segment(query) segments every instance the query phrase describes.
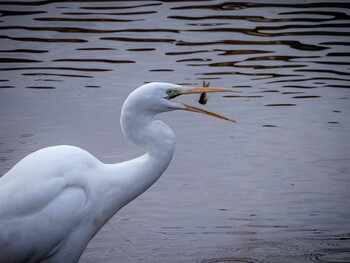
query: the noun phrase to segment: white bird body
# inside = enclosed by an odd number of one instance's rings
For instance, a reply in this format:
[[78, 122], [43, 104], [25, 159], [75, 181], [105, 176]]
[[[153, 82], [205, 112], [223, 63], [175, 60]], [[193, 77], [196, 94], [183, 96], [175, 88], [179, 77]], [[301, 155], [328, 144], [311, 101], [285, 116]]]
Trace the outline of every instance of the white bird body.
[[146, 190], [161, 176], [168, 166], [174, 154], [175, 142], [175, 137], [171, 129], [163, 122], [153, 119], [156, 114], [176, 109], [186, 109], [186, 105], [171, 101], [169, 96], [165, 97], [169, 89], [179, 90], [181, 86], [164, 83], [151, 83], [143, 86], [133, 92], [124, 103], [121, 116], [121, 125], [124, 135], [131, 141], [145, 149], [147, 153], [135, 159], [115, 164], [104, 164], [89, 153], [77, 147], [64, 145], [45, 148], [30, 154], [19, 162], [8, 172], [0, 178], [0, 262], [5, 263], [38, 262], [77, 262], [90, 240], [113, 215], [124, 206]]

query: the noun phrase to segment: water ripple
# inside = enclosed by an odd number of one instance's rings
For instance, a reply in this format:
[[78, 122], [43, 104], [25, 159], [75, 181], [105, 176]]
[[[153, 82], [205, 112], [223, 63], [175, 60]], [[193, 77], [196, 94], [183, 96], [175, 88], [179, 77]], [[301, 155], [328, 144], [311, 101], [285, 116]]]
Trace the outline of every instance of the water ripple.
[[[64, 135], [75, 133], [63, 125], [52, 124], [48, 119], [64, 118], [76, 125], [78, 120], [66, 113], [87, 111], [90, 118], [92, 109], [100, 119], [111, 114], [100, 111], [105, 102], [120, 106], [128, 90], [144, 82], [161, 81], [196, 85], [212, 79], [212, 86], [231, 87], [241, 93], [225, 94], [221, 102], [214, 106], [239, 118], [240, 124], [232, 137], [232, 127], [226, 130], [221, 160], [224, 167], [242, 153], [243, 159], [237, 161], [238, 169], [228, 167], [221, 179], [205, 172], [199, 182], [194, 175], [186, 186], [178, 180], [181, 173], [169, 178], [182, 187], [181, 191], [191, 189], [190, 200], [208, 191], [208, 183], [222, 183], [219, 189], [212, 187], [206, 201], [211, 209], [227, 216], [195, 214], [196, 206], [167, 209], [144, 214], [144, 205], [135, 203], [131, 211], [137, 220], [120, 220], [109, 225], [113, 231], [101, 232], [79, 262], [114, 262], [119, 261], [172, 262], [349, 262], [349, 235], [337, 236], [333, 232], [344, 232], [345, 224], [333, 225], [347, 213], [346, 209], [336, 206], [346, 199], [337, 192], [348, 180], [348, 168], [340, 161], [332, 167], [324, 164], [324, 159], [345, 157], [348, 123], [350, 90], [349, 55], [350, 37], [349, 33], [350, 7], [348, 1], [314, 0], [237, 2], [233, 1], [197, 1], [33, 0], [0, 1], [0, 97], [1, 113], [0, 171], [8, 170], [16, 158], [36, 149], [31, 144], [47, 145], [46, 137], [53, 136], [59, 143]], [[251, 172], [245, 177], [239, 175], [240, 183], [237, 188], [237, 177], [229, 175], [253, 170], [259, 166], [258, 177]], [[166, 191], [170, 198], [179, 198], [177, 189]], [[152, 217], [167, 218], [168, 227], [162, 225]], [[198, 220], [177, 218], [181, 214], [198, 216]], [[74, 140], [83, 145], [84, 139], [79, 130]], [[102, 134], [95, 125], [90, 135]], [[241, 145], [230, 147], [227, 138]], [[318, 192], [320, 199], [304, 192]], [[157, 203], [160, 198], [153, 198], [150, 191], [149, 199]], [[90, 120], [85, 118], [81, 124], [85, 127]], [[109, 146], [104, 137], [97, 140]], [[303, 194], [312, 199], [304, 203]], [[60, 116], [58, 108], [62, 109], [65, 115]], [[110, 160], [114, 160], [113, 153], [108, 153]], [[19, 136], [32, 133], [33, 137]], [[236, 200], [243, 193], [244, 199]], [[255, 193], [261, 195], [254, 200]]]

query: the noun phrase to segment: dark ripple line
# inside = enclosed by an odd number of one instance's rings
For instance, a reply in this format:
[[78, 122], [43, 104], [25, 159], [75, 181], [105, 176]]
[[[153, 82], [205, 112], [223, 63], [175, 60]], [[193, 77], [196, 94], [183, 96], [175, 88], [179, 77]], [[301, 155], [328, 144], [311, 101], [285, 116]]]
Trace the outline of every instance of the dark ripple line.
[[271, 55], [273, 56], [269, 56], [251, 57], [244, 60], [245, 61], [279, 61], [292, 62], [292, 60], [297, 59], [302, 59], [317, 58], [321, 58], [318, 56], [280, 56], [276, 55], [278, 56]]
[[89, 51], [95, 51], [110, 50], [118, 50], [114, 48], [102, 48], [96, 47], [98, 48], [76, 48], [76, 50]]
[[319, 43], [322, 45], [339, 45], [350, 46], [350, 42], [343, 42], [339, 41], [341, 42], [325, 42]]
[[182, 20], [194, 21], [203, 20], [243, 20], [245, 21], [261, 23], [262, 22], [267, 23], [288, 22], [320, 22], [332, 20], [334, 19], [308, 18], [266, 18], [262, 16], [247, 16], [225, 15], [216, 15], [214, 16], [202, 16], [198, 17], [188, 16], [168, 16], [167, 18], [171, 19]]
[[316, 81], [323, 80], [327, 80], [344, 81], [349, 82], [350, 80], [350, 79], [333, 78], [321, 77], [314, 77], [316, 78], [312, 78], [296, 79], [279, 80], [268, 82], [267, 84], [281, 83], [284, 82], [300, 82], [309, 81], [313, 81], [318, 80]]
[[319, 46], [308, 44], [304, 44], [298, 41], [286, 40], [263, 41], [257, 41], [235, 40], [220, 40], [222, 41], [202, 42], [192, 42], [178, 41], [177, 40], [176, 45], [181, 46], [192, 46], [213, 45], [268, 45], [266, 46], [273, 45], [287, 45], [294, 49], [300, 50], [311, 51], [319, 51], [327, 49], [330, 49], [327, 47]]
[[95, 10], [105, 10], [122, 9], [130, 9], [143, 7], [156, 6], [162, 5], [162, 3], [152, 3], [150, 4], [145, 4], [130, 6], [108, 6], [90, 7], [80, 7], [80, 9]]
[[347, 66], [350, 65], [350, 61], [348, 62], [331, 61], [312, 61], [312, 63], [320, 64], [331, 65], [343, 65]]
[[113, 15], [126, 16], [137, 15], [141, 15], [154, 14], [158, 12], [156, 11], [145, 11], [143, 12], [126, 12], [122, 13], [110, 12], [105, 13], [103, 12], [66, 12], [61, 14], [66, 15], [75, 15], [79, 16], [88, 15]]
[[9, 53], [46, 53], [50, 51], [45, 50], [40, 50], [24, 49], [15, 49], [13, 50], [0, 50], [0, 52]]
[[279, 26], [260, 26], [256, 27], [256, 30], [260, 32], [260, 31], [264, 30], [269, 31], [274, 31], [278, 30], [278, 31], [282, 30], [291, 29], [308, 29], [313, 28], [311, 29], [320, 28], [343, 28], [348, 29], [350, 26], [350, 24], [348, 23], [326, 23], [322, 24], [313, 24], [309, 25], [291, 24]]
[[92, 68], [81, 68], [63, 67], [19, 67], [15, 68], [0, 68], [0, 71], [4, 71], [21, 70], [61, 70], [76, 71], [95, 72], [101, 72], [108, 71], [112, 71], [112, 69], [108, 69]]
[[189, 66], [200, 66], [219, 67], [227, 67], [244, 68], [263, 69], [267, 69], [286, 68], [296, 68], [307, 67], [307, 65], [298, 64], [286, 65], [275, 65], [271, 66], [263, 65], [239, 65], [236, 63], [241, 63], [241, 61], [236, 61], [238, 62], [221, 62], [205, 64], [186, 64]]
[[135, 61], [129, 60], [119, 60], [101, 59], [56, 59], [51, 61], [58, 62], [97, 62], [108, 63], [119, 64], [132, 63], [136, 63]]
[[325, 85], [325, 87], [335, 88], [339, 88], [350, 89], [350, 85]]
[[343, 72], [334, 70], [330, 70], [316, 69], [300, 69], [298, 70], [298, 69], [294, 71], [301, 72], [311, 72], [322, 73], [333, 74], [345, 76], [350, 76], [350, 73]]
[[153, 42], [166, 43], [173, 43], [177, 41], [174, 39], [163, 39], [157, 38], [159, 39], [153, 38], [136, 38], [118, 37], [102, 37], [101, 40], [109, 40], [116, 41], [133, 42], [148, 42], [155, 43]]
[[251, 8], [261, 8], [265, 7], [269, 8], [273, 7], [288, 8], [297, 8], [301, 9], [310, 8], [344, 8], [348, 9], [350, 8], [348, 3], [332, 2], [326, 2], [322, 3], [318, 2], [317, 3], [295, 4], [282, 4], [264, 3], [242, 2], [233, 3], [229, 2], [230, 3], [226, 3], [211, 5], [194, 5], [174, 7], [170, 9], [176, 10], [195, 9], [200, 9], [223, 10], [237, 10]]
[[0, 10], [1, 17], [8, 16], [16, 16], [31, 15], [47, 13], [46, 11], [20, 11], [4, 10]]
[[197, 75], [207, 76], [224, 75], [240, 75], [247, 76], [260, 77], [271, 78], [290, 77], [300, 77], [301, 75], [284, 74], [270, 73], [247, 73], [230, 71], [228, 72], [214, 72], [198, 73], [194, 74]]
[[296, 106], [296, 104], [268, 104], [264, 106], [271, 107], [283, 107]]
[[21, 75], [26, 76], [52, 76], [65, 77], [82, 78], [93, 78], [93, 76], [81, 75], [65, 74], [60, 74], [44, 73], [24, 73]]
[[340, 57], [338, 56], [342, 57], [346, 56], [348, 57], [350, 56], [350, 52], [331, 52], [326, 55], [327, 56], [333, 56]]
[[112, 30], [104, 30], [88, 29], [73, 27], [36, 27], [16, 26], [3, 26], [5, 27], [0, 27], [0, 30], [16, 30], [21, 29], [19, 30], [38, 31], [50, 31], [64, 33], [111, 33], [115, 32]]
[[43, 61], [29, 59], [25, 59], [11, 58], [0, 58], [0, 63], [36, 63], [41, 62]]
[[302, 89], [313, 89], [318, 88], [314, 86], [310, 86], [294, 85], [286, 85], [281, 87], [285, 88], [289, 88]]
[[12, 37], [1, 35], [0, 34], [0, 39], [8, 39], [18, 41], [25, 41], [36, 42], [40, 42], [65, 43], [83, 43], [88, 42], [87, 40], [77, 39], [57, 39], [49, 38], [51, 39], [45, 38], [41, 38], [23, 37]]
[[44, 17], [42, 18], [34, 18], [33, 20], [39, 21], [56, 22], [104, 22], [102, 23], [109, 22], [128, 22], [139, 21], [143, 21], [143, 19], [121, 19], [103, 18], [71, 18], [53, 17], [47, 17], [49, 18]]
[[[263, 32], [259, 30], [258, 29], [258, 28], [253, 29], [237, 28], [208, 28], [204, 29], [198, 29], [184, 30], [184, 32], [224, 32], [237, 33], [241, 33], [252, 36], [267, 37], [289, 36], [308, 36], [308, 35], [312, 36], [316, 35], [316, 36], [320, 35], [325, 36], [350, 36], [349, 32], [344, 32], [322, 31], [303, 31], [285, 32], [277, 33]], [[349, 26], [350, 28], [350, 23]]]
[[215, 49], [206, 49], [204, 50], [184, 51], [172, 52], [168, 52], [164, 54], [167, 55], [184, 55], [200, 53], [223, 52], [219, 54], [217, 54], [221, 56], [236, 55], [242, 55], [261, 54], [272, 53], [272, 51], [258, 50], [236, 50], [238, 49], [233, 50]]
[[87, 28], [71, 27], [38, 27], [16, 26], [3, 26], [5, 27], [0, 27], [0, 30], [14, 30], [21, 29], [19, 30], [38, 31], [51, 31], [63, 33], [119, 33], [126, 32], [145, 33], [150, 32], [155, 33], [153, 32], [175, 33], [179, 33], [179, 31], [178, 30], [166, 29], [131, 29], [111, 30], [91, 29]]
[[302, 99], [315, 98], [319, 98], [322, 96], [310, 95], [305, 95], [303, 96], [294, 96], [291, 98], [298, 99]]
[[[87, 3], [92, 2], [96, 2], [96, 0], [45, 0], [43, 1], [2, 1], [1, 0], [0, 5], [15, 5], [34, 6], [38, 6], [50, 4], [55, 3], [63, 3], [61, 2], [70, 3], [82, 2]], [[103, 0], [103, 2], [115, 2], [115, 0]]]
[[[110, 12], [106, 13], [88, 13], [91, 14], [98, 15], [102, 14], [109, 15], [124, 16], [128, 16], [143, 15], [155, 14], [159, 12], [156, 11], [142, 11], [138, 12], [128, 12], [108, 13]], [[79, 9], [88, 9], [83, 7], [82, 7]], [[68, 13], [62, 13], [65, 14], [70, 14]]]
[[318, 15], [329, 16], [333, 16], [333, 18], [328, 20], [349, 20], [350, 18], [350, 16], [343, 12], [327, 11], [293, 11], [291, 12], [282, 12], [278, 14], [283, 15], [305, 15]]

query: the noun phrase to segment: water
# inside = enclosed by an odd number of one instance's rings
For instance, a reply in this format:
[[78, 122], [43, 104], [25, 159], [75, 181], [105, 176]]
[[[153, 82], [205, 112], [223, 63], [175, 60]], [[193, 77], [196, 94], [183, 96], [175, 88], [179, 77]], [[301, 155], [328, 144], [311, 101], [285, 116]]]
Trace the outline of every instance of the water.
[[[350, 162], [349, 47], [349, 1], [252, 1], [248, 2], [222, 1], [48, 1], [0, 1], [0, 36], [0, 174], [5, 173], [22, 157], [43, 147], [60, 144], [71, 144], [84, 148], [105, 162], [117, 162], [135, 157], [143, 152], [125, 140], [121, 133], [118, 120], [122, 102], [132, 90], [146, 82], [159, 81], [198, 85], [204, 80], [211, 82], [211, 86], [231, 88], [241, 92], [228, 95], [211, 95], [205, 107], [237, 120], [236, 124], [185, 112], [170, 113], [159, 116], [172, 127], [177, 136], [177, 149], [172, 163], [161, 179], [139, 198], [121, 210], [92, 240], [79, 262], [331, 262], [350, 262]], [[198, 97], [179, 98], [196, 106]]]

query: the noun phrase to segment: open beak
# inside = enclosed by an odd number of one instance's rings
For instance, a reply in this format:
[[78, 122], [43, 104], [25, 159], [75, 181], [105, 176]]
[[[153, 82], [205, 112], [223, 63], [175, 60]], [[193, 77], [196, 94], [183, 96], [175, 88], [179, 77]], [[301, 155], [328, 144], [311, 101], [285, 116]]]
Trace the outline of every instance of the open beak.
[[[188, 94], [201, 94], [205, 92], [208, 93], [228, 92], [233, 92], [232, 90], [228, 89], [221, 88], [203, 87], [197, 88], [199, 87], [183, 87], [179, 95]], [[184, 110], [200, 113], [204, 114], [221, 119], [232, 122], [236, 122], [236, 121], [216, 113], [189, 105], [185, 103], [181, 104], [185, 107]]]

